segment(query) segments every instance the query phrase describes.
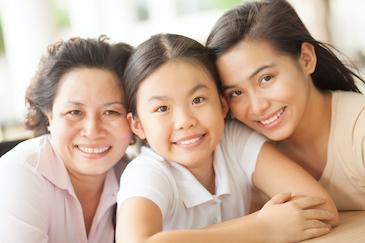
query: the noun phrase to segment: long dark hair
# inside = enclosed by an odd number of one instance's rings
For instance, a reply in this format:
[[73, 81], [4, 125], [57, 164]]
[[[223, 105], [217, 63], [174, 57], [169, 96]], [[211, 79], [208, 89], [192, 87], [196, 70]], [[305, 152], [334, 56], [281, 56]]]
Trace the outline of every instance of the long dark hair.
[[339, 90], [352, 91], [361, 93], [355, 82], [354, 77], [358, 78], [362, 83], [365, 83], [364, 79], [341, 62], [339, 58], [335, 55], [334, 51], [339, 53], [336, 49], [329, 45], [314, 39], [309, 32], [291, 5], [286, 0], [265, 0], [261, 1], [249, 2], [238, 6], [226, 12], [216, 23], [207, 40], [206, 45], [210, 50], [214, 58], [218, 58], [235, 45], [241, 41], [249, 39], [256, 39], [266, 41], [279, 51], [295, 57], [299, 57], [302, 43], [307, 42], [313, 45], [315, 49], [317, 60], [316, 68], [312, 76], [314, 84], [318, 89], [325, 90]]
[[119, 81], [122, 90], [122, 78], [127, 61], [132, 51], [132, 47], [124, 43], [108, 44], [106, 36], [102, 36], [97, 39], [85, 39], [77, 37], [72, 38], [66, 41], [59, 41], [50, 45], [47, 50], [47, 52], [40, 60], [38, 69], [27, 90], [26, 97], [26, 104], [28, 110], [25, 121], [25, 125], [28, 129], [33, 130], [34, 135], [37, 136], [48, 133], [47, 127], [49, 122], [46, 113], [52, 110], [53, 103], [56, 95], [60, 80], [62, 76], [74, 69], [82, 67], [89, 68], [98, 68], [110, 71], [115, 74]]
[[181, 59], [193, 62], [205, 68], [212, 77], [216, 85], [218, 92], [222, 92], [221, 83], [218, 74], [211, 56], [209, 54], [208, 50], [200, 43], [194, 40], [184, 36], [173, 34], [159, 34], [153, 36], [138, 46], [136, 48], [134, 52], [131, 56], [126, 67], [124, 77], [125, 85], [126, 107], [128, 111], [137, 116], [136, 105], [136, 96], [139, 87], [144, 80], [155, 71], [164, 64], [172, 60]]

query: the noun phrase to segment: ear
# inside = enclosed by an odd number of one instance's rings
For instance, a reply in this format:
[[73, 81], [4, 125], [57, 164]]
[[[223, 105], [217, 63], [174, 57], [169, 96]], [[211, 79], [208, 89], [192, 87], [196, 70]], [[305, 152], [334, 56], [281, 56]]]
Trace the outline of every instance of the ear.
[[128, 113], [127, 116], [127, 120], [131, 129], [134, 134], [138, 136], [142, 140], [146, 138], [145, 135], [142, 125], [138, 117], [134, 116], [133, 115], [132, 113]]
[[50, 128], [52, 121], [52, 112], [50, 111], [46, 112], [48, 113], [44, 113], [48, 120], [48, 124], [47, 129], [50, 133]]
[[303, 42], [301, 46], [301, 49], [300, 62], [305, 73], [310, 75], [311, 74], [315, 71], [316, 66], [316, 62], [317, 60], [315, 50], [313, 45], [307, 42]]
[[222, 112], [224, 117], [226, 117], [227, 113], [228, 115], [229, 108], [228, 104], [226, 100], [223, 96], [220, 96], [221, 103], [222, 107]]

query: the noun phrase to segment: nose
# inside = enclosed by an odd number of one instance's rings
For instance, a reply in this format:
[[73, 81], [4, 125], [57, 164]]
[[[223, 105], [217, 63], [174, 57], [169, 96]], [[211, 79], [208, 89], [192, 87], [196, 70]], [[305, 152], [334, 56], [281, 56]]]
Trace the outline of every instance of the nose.
[[84, 136], [91, 139], [94, 139], [99, 137], [102, 136], [103, 132], [103, 127], [102, 122], [100, 118], [96, 116], [87, 116], [89, 117], [85, 117], [84, 124], [83, 122], [82, 136]]
[[174, 111], [174, 115], [175, 129], [180, 130], [190, 128], [196, 126], [198, 120], [197, 120], [196, 116], [193, 112], [188, 109], [184, 108], [186, 109], [178, 109]]
[[269, 101], [264, 97], [256, 93], [251, 93], [250, 95], [249, 93], [250, 101], [250, 111], [252, 115], [262, 115], [269, 106]]

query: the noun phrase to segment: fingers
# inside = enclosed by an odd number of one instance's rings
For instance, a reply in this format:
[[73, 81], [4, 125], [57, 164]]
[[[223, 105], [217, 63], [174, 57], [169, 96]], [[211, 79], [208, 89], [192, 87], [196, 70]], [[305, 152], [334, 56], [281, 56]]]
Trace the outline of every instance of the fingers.
[[312, 238], [321, 236], [326, 234], [330, 232], [331, 228], [327, 227], [322, 227], [320, 228], [313, 228], [307, 229], [304, 231], [303, 238], [301, 240], [311, 239]]
[[277, 194], [270, 199], [265, 205], [271, 205], [284, 203], [290, 200], [291, 198], [291, 194], [289, 193], [279, 193], [281, 194]]
[[318, 228], [327, 228], [331, 229], [331, 226], [319, 220], [306, 220], [304, 224], [304, 230]]
[[331, 212], [326, 210], [320, 209], [307, 209], [303, 211], [304, 218], [308, 219], [325, 220], [331, 220], [336, 216]]
[[305, 209], [314, 207], [322, 204], [325, 203], [325, 199], [317, 197], [313, 197], [305, 196], [306, 197], [301, 197], [297, 199], [296, 199], [292, 202], [298, 207], [302, 209]]

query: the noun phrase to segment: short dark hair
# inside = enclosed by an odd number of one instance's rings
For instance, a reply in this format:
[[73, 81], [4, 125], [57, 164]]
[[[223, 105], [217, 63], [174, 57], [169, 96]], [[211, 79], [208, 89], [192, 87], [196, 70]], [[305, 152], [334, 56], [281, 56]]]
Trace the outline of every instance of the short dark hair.
[[208, 49], [198, 42], [194, 40], [184, 36], [173, 34], [159, 34], [153, 36], [138, 46], [136, 48], [130, 58], [127, 65], [124, 76], [126, 99], [126, 109], [134, 115], [137, 115], [136, 106], [136, 96], [139, 87], [144, 80], [155, 71], [164, 64], [172, 60], [183, 59], [194, 62], [206, 69], [213, 79], [219, 93], [222, 93], [221, 83], [214, 63], [208, 51]]
[[361, 82], [365, 83], [362, 77], [343, 64], [335, 54], [334, 51], [338, 52], [334, 47], [314, 39], [306, 28], [294, 9], [286, 0], [263, 0], [259, 1], [249, 2], [239, 5], [228, 11], [217, 21], [210, 34], [207, 40], [206, 45], [212, 53], [215, 59], [222, 55], [235, 45], [244, 40], [262, 40], [266, 41], [279, 51], [295, 57], [299, 57], [302, 43], [307, 42], [313, 45], [315, 49], [317, 60], [316, 67], [312, 77], [315, 86], [322, 90], [339, 90], [352, 91], [360, 93], [359, 89], [355, 83], [354, 77], [358, 78]]
[[76, 68], [98, 68], [112, 72], [119, 80], [121, 89], [123, 89], [122, 83], [122, 79], [126, 63], [132, 51], [132, 47], [125, 43], [108, 44], [106, 36], [101, 36], [97, 39], [86, 39], [75, 37], [65, 41], [59, 41], [54, 43], [49, 46], [46, 53], [41, 59], [39, 63], [38, 69], [29, 86], [26, 93], [26, 103], [28, 111], [25, 120], [25, 127], [32, 130], [35, 136], [37, 136], [48, 133], [47, 127], [49, 123], [46, 113], [51, 111], [53, 104], [61, 78], [67, 73]]

